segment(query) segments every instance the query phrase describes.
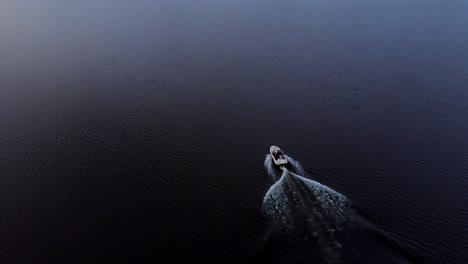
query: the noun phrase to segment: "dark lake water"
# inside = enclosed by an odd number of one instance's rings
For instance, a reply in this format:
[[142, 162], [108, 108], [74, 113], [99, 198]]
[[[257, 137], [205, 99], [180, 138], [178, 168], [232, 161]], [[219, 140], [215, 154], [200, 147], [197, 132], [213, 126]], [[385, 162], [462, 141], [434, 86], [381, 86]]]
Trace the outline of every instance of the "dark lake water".
[[[195, 0], [179, 1], [126, 1], [118, 0], [52, 1], [1, 0], [0, 9], [0, 263], [243, 263], [248, 260], [279, 264], [291, 255], [310, 262], [359, 263], [359, 257], [347, 258], [346, 252], [363, 252], [362, 259], [374, 263], [468, 263], [468, 3], [464, 1], [409, 0], [383, 1], [359, 0], [235, 1]], [[270, 145], [277, 145], [304, 167], [303, 177], [287, 173], [275, 184], [264, 165]], [[351, 214], [380, 234], [379, 243], [371, 236], [339, 227], [352, 225]], [[294, 251], [299, 246], [313, 241], [309, 250]], [[284, 238], [285, 229], [302, 239]], [[302, 222], [311, 229], [284, 224]], [[369, 245], [377, 245], [366, 252]]]

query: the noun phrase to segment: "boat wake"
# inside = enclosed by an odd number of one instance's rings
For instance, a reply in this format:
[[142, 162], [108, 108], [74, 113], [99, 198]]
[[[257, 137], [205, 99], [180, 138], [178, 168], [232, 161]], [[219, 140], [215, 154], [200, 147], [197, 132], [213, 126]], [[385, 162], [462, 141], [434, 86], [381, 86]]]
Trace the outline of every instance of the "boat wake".
[[288, 171], [299, 175], [306, 176], [307, 174], [300, 163], [289, 156], [285, 154], [285, 158], [288, 160], [288, 164], [279, 166], [274, 165], [271, 155], [266, 155], [266, 157], [264, 163], [265, 169], [266, 169], [269, 176], [273, 178], [273, 180], [278, 181], [281, 177], [283, 173], [283, 171], [287, 170]]
[[356, 213], [349, 199], [338, 192], [316, 181], [309, 179], [300, 163], [288, 156], [288, 163], [287, 167], [277, 168], [268, 154], [265, 160], [265, 167], [268, 174], [275, 182], [265, 195], [262, 207], [263, 214], [272, 223], [265, 251], [265, 260], [269, 263], [412, 263], [412, 257], [404, 252], [381, 231], [376, 228]]

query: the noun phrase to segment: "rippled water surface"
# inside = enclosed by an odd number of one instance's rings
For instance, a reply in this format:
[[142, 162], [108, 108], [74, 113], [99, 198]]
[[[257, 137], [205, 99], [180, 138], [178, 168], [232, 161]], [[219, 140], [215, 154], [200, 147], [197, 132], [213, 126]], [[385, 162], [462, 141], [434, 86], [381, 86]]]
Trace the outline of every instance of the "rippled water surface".
[[[312, 181], [351, 201], [356, 212], [408, 256], [408, 261], [426, 263], [468, 263], [468, 15], [468, 3], [460, 0], [372, 1], [368, 0], [226, 1], [145, 1], [105, 0], [63, 1], [1, 0], [0, 5], [0, 263], [88, 263], [92, 262], [161, 263], [238, 263], [252, 260], [276, 263], [279, 249], [287, 256], [292, 243], [275, 241], [274, 253], [269, 246], [272, 225], [264, 213], [266, 194], [275, 183], [265, 170], [264, 161], [270, 145], [277, 145], [301, 163], [307, 175], [288, 181], [303, 186], [300, 196], [315, 201], [309, 195]], [[331, 253], [314, 242], [312, 247], [337, 263], [351, 262], [332, 240]], [[289, 214], [287, 209], [279, 212], [287, 221], [304, 221], [302, 214]], [[315, 204], [327, 215], [342, 209], [324, 204]], [[334, 223], [322, 219], [311, 226], [320, 230]], [[319, 262], [312, 253], [310, 260]]]

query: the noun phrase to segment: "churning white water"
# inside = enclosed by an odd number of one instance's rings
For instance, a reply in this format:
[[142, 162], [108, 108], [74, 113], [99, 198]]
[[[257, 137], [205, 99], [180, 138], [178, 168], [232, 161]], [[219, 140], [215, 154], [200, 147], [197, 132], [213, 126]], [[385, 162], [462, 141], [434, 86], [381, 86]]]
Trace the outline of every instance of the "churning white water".
[[300, 163], [288, 156], [289, 165], [278, 170], [272, 162], [271, 157], [267, 156], [265, 160], [265, 167], [269, 175], [276, 181], [267, 192], [265, 196], [262, 208], [265, 215], [274, 222], [283, 235], [289, 239], [313, 241], [320, 253], [322, 259], [328, 262], [333, 262], [338, 258], [341, 245], [337, 234], [344, 231], [352, 222], [351, 204], [347, 197], [324, 185], [312, 180], [292, 172], [292, 171], [306, 173]]

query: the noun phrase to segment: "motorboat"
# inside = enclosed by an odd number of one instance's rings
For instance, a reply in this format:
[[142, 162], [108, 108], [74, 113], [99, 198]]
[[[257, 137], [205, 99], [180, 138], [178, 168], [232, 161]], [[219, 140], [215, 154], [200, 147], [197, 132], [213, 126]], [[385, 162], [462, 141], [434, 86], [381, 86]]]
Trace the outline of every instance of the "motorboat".
[[288, 163], [288, 161], [284, 153], [279, 147], [275, 146], [271, 146], [270, 149], [270, 154], [276, 166], [277, 165], [284, 165]]

